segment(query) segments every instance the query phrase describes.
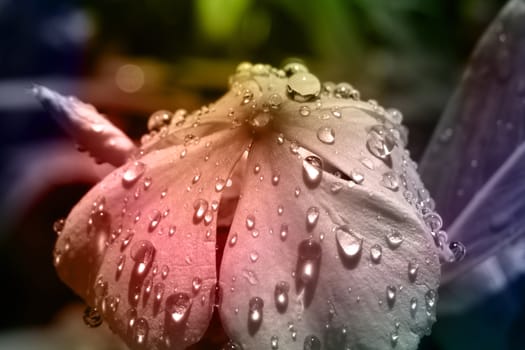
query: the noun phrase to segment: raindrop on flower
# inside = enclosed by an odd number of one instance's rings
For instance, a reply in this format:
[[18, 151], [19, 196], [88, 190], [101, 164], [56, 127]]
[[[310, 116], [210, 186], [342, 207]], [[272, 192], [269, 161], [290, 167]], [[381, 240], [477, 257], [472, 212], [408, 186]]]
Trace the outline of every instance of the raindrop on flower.
[[154, 286], [154, 287], [153, 291], [155, 299], [157, 303], [161, 301], [162, 300], [165, 288], [165, 287], [164, 283], [160, 282]]
[[346, 258], [355, 258], [360, 254], [362, 246], [363, 240], [362, 238], [358, 238], [351, 230], [349, 230], [347, 226], [340, 226], [335, 229], [335, 235], [337, 243]]
[[333, 128], [329, 127], [320, 127], [317, 131], [317, 138], [322, 142], [326, 144], [333, 144], [335, 141], [335, 132]]
[[394, 305], [396, 297], [396, 287], [392, 285], [390, 285], [386, 287], [386, 297], [389, 307], [391, 307]]
[[450, 242], [449, 247], [452, 252], [454, 256], [454, 261], [457, 262], [461, 261], [465, 256], [466, 254], [466, 247], [460, 242], [458, 242], [454, 241], [456, 242]]
[[280, 94], [275, 93], [271, 95], [270, 95], [268, 99], [268, 103], [270, 107], [270, 108], [275, 110], [279, 109], [282, 102], [282, 98]]
[[288, 79], [287, 90], [292, 99], [300, 102], [304, 102], [314, 98], [318, 95], [321, 89], [321, 84], [318, 78], [314, 75], [307, 72], [299, 72], [294, 74]]
[[309, 107], [305, 105], [304, 105], [299, 108], [299, 113], [302, 117], [306, 117], [310, 115], [311, 113], [311, 111]]
[[425, 303], [427, 315], [430, 317], [432, 315], [434, 307], [435, 307], [436, 301], [437, 296], [435, 291], [431, 289], [425, 293]]
[[232, 248], [237, 243], [238, 237], [237, 233], [234, 233], [230, 239], [229, 242], [229, 244]]
[[386, 234], [385, 236], [388, 244], [392, 249], [399, 247], [402, 243], [404, 239], [402, 235], [398, 230], [394, 229], [390, 229]]
[[264, 304], [263, 300], [259, 297], [253, 297], [249, 300], [248, 319], [249, 329], [252, 334], [256, 332], [260, 326], [262, 322], [263, 316], [263, 310]]
[[279, 347], [279, 338], [275, 335], [271, 337], [271, 349], [273, 350], [277, 350]]
[[321, 181], [323, 165], [322, 161], [319, 157], [311, 155], [306, 157], [303, 161], [303, 176], [308, 186], [317, 186]]
[[249, 257], [251, 262], [254, 263], [258, 260], [259, 256], [259, 255], [256, 251], [252, 251], [251, 253], [250, 251]]
[[442, 219], [441, 219], [440, 215], [434, 212], [431, 212], [424, 215], [423, 219], [428, 228], [433, 232], [437, 233], [441, 228], [443, 223]]
[[332, 107], [331, 109], [331, 113], [334, 117], [339, 118], [341, 118], [342, 114], [339, 108], [337, 107]]
[[169, 111], [165, 110], [160, 110], [155, 112], [150, 116], [148, 120], [147, 125], [149, 131], [158, 131], [164, 126], [165, 126], [169, 125], [173, 117], [173, 113]]
[[292, 62], [287, 64], [283, 67], [283, 70], [288, 77], [300, 72], [308, 72], [308, 70], [306, 66], [300, 63], [296, 62]]
[[83, 320], [85, 324], [89, 327], [93, 328], [98, 327], [103, 323], [103, 319], [101, 314], [98, 312], [97, 308], [87, 306], [83, 314]]
[[255, 217], [251, 214], [246, 217], [246, 227], [250, 230], [252, 230], [255, 226]]
[[389, 171], [385, 173], [384, 173], [382, 177], [381, 184], [385, 187], [393, 191], [397, 191], [399, 187], [399, 183], [396, 175], [394, 171]]
[[155, 229], [158, 225], [161, 219], [161, 213], [157, 210], [153, 210], [149, 215], [150, 222], [148, 227], [148, 231], [151, 232], [155, 230]]
[[154, 258], [156, 251], [152, 243], [146, 240], [142, 240], [134, 243], [131, 247], [131, 258], [136, 262], [135, 272], [139, 275], [145, 274], [150, 268]]
[[125, 168], [122, 174], [122, 182], [125, 187], [129, 187], [130, 186], [134, 183], [141, 177], [144, 172], [146, 168], [145, 164], [139, 161], [134, 161], [129, 165]]
[[414, 317], [417, 311], [418, 302], [416, 297], [412, 297], [410, 301], [410, 313], [412, 317]]
[[243, 93], [241, 105], [245, 105], [251, 102], [253, 98], [253, 94], [251, 90], [247, 89], [245, 89]]
[[410, 281], [413, 282], [416, 280], [419, 267], [420, 266], [416, 263], [412, 261], [411, 260], [408, 264], [408, 276]]
[[378, 244], [374, 244], [370, 249], [370, 257], [372, 262], [376, 263], [376, 264], [380, 262], [382, 254], [382, 247]]
[[288, 225], [286, 224], [282, 224], [280, 228], [280, 230], [279, 234], [282, 241], [285, 241], [288, 235]]
[[334, 96], [338, 98], [350, 98], [351, 94], [354, 89], [351, 85], [345, 82], [340, 82], [342, 83], [337, 84], [334, 91]]
[[169, 296], [166, 300], [166, 312], [170, 320], [176, 324], [180, 324], [185, 321], [189, 313], [192, 303], [192, 299], [185, 293], [177, 293]]
[[149, 326], [147, 320], [143, 318], [139, 318], [135, 320], [132, 330], [133, 328], [133, 340], [136, 344], [141, 346], [145, 344], [146, 343], [149, 330]]
[[202, 279], [199, 277], [194, 277], [192, 281], [192, 290], [195, 294], [199, 292], [201, 288], [202, 284]]
[[319, 208], [315, 207], [311, 207], [306, 210], [307, 227], [310, 229], [314, 227], [316, 225], [319, 218], [320, 213]]
[[390, 332], [390, 339], [392, 347], [395, 347], [397, 345], [399, 337], [398, 331], [397, 330]]
[[63, 229], [65, 224], [65, 220], [63, 218], [56, 220], [53, 224], [53, 229], [54, 231], [57, 235], [58, 236], [60, 235]]
[[305, 337], [304, 343], [303, 350], [321, 350], [321, 343], [319, 339], [319, 338], [314, 335], [309, 335]]
[[281, 281], [276, 284], [274, 292], [274, 297], [275, 305], [277, 309], [280, 313], [284, 313], [286, 310], [288, 306], [289, 299], [288, 298], [288, 294], [290, 287], [288, 283], [284, 281]]
[[389, 156], [393, 149], [395, 145], [395, 138], [387, 128], [382, 125], [377, 125], [372, 127], [368, 133], [367, 140], [367, 147], [370, 152], [375, 156], [381, 159], [384, 159]]
[[152, 183], [152, 178], [148, 176], [146, 177], [145, 178], [143, 184], [144, 190], [148, 190], [150, 187]]
[[318, 267], [319, 261], [321, 257], [321, 247], [319, 243], [311, 239], [303, 240], [299, 245], [299, 260], [297, 265], [298, 267], [298, 277], [304, 284], [308, 284], [312, 282], [316, 279], [318, 272]]
[[161, 269], [161, 277], [162, 279], [166, 279], [169, 273], [169, 267], [167, 265], [163, 265]]
[[359, 171], [354, 169], [350, 172], [350, 176], [351, 180], [357, 184], [361, 184], [364, 180], [364, 175]]
[[194, 220], [198, 222], [202, 220], [208, 208], [208, 203], [206, 200], [202, 199], [198, 199], [193, 203], [194, 213]]

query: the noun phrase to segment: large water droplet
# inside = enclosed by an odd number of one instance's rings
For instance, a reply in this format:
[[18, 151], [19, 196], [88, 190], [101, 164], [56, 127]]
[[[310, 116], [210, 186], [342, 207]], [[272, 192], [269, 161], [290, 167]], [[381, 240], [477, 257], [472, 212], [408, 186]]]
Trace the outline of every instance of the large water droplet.
[[395, 229], [392, 229], [386, 233], [385, 237], [388, 244], [392, 249], [394, 249], [400, 246], [404, 240], [403, 236], [402, 235], [399, 231]]
[[322, 176], [323, 163], [320, 157], [312, 155], [306, 157], [303, 161], [303, 177], [307, 185], [312, 186], [316, 186], [320, 183]]
[[136, 345], [142, 346], [146, 343], [149, 330], [149, 326], [147, 320], [141, 317], [141, 318], [136, 319], [133, 326], [133, 340]]
[[309, 335], [305, 337], [304, 343], [303, 350], [321, 350], [321, 342], [318, 337], [317, 337], [314, 335]]
[[98, 327], [103, 323], [103, 319], [101, 314], [98, 312], [97, 308], [87, 306], [83, 314], [83, 320], [86, 325], [92, 328]]
[[263, 317], [263, 313], [264, 301], [259, 297], [252, 297], [249, 301], [248, 317], [248, 321], [249, 329], [250, 333], [253, 334], [258, 330], [262, 322]]
[[191, 307], [192, 303], [192, 299], [185, 293], [177, 293], [169, 296], [166, 300], [166, 311], [169, 318], [172, 321], [176, 324], [182, 324], [186, 319], [189, 314]]
[[307, 72], [299, 72], [294, 74], [288, 79], [287, 90], [292, 99], [300, 102], [304, 102], [314, 98], [318, 95], [321, 89], [321, 84], [318, 78], [314, 75]]
[[315, 207], [311, 207], [307, 209], [306, 214], [306, 218], [307, 226], [310, 230], [311, 229], [317, 224], [319, 217], [320, 213], [319, 208]]
[[208, 203], [206, 200], [202, 199], [198, 199], [193, 203], [194, 213], [194, 221], [199, 222], [203, 219], [208, 208]]
[[150, 268], [154, 258], [156, 250], [151, 242], [145, 240], [141, 240], [134, 243], [131, 247], [131, 257], [136, 263], [135, 269], [135, 273], [139, 275], [146, 274], [149, 269]]
[[321, 245], [317, 242], [311, 239], [307, 239], [302, 241], [299, 245], [299, 260], [297, 265], [298, 267], [297, 275], [304, 284], [308, 284], [313, 282], [316, 280], [318, 273], [318, 267], [321, 256]]
[[389, 171], [385, 173], [384, 173], [382, 177], [381, 184], [385, 187], [393, 191], [397, 191], [399, 187], [399, 182], [396, 175], [394, 171]]
[[457, 262], [462, 261], [466, 254], [466, 247], [460, 242], [455, 241], [450, 243], [449, 247], [452, 252], [454, 256], [454, 261]]
[[333, 128], [329, 127], [320, 127], [317, 131], [317, 136], [320, 141], [327, 144], [333, 144], [335, 141], [335, 131]]
[[362, 245], [363, 239], [358, 237], [345, 225], [336, 228], [335, 233], [337, 243], [339, 247], [342, 251], [345, 257], [352, 259], [358, 256], [361, 252]]
[[375, 156], [381, 159], [384, 159], [389, 156], [393, 149], [395, 145], [395, 138], [392, 134], [387, 128], [382, 125], [377, 125], [372, 127], [368, 133], [367, 140], [367, 147], [370, 152]]
[[434, 212], [431, 212], [424, 215], [423, 219], [428, 228], [432, 231], [431, 232], [437, 233], [441, 228], [443, 223], [442, 219], [439, 214], [438, 214]]
[[390, 285], [386, 287], [386, 297], [389, 307], [391, 307], [394, 305], [396, 297], [396, 287], [392, 285]]
[[378, 244], [374, 244], [370, 249], [370, 257], [372, 262], [376, 263], [376, 264], [380, 262], [382, 254], [382, 247]]
[[146, 169], [146, 165], [142, 162], [138, 161], [134, 161], [134, 162], [127, 166], [124, 170], [122, 174], [122, 182], [125, 187], [129, 187], [130, 186], [134, 183], [141, 177], [145, 170]]
[[277, 309], [280, 313], [284, 313], [286, 310], [288, 306], [289, 298], [288, 299], [288, 294], [290, 287], [288, 283], [284, 281], [281, 281], [277, 283], [275, 287], [274, 294], [275, 305]]

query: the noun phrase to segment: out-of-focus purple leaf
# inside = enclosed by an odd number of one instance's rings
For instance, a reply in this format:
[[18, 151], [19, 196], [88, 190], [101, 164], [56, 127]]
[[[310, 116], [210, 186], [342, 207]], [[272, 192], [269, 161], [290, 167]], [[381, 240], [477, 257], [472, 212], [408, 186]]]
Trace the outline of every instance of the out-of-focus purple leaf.
[[[479, 42], [476, 48], [459, 87], [450, 101], [423, 158], [420, 166], [421, 174], [426, 186], [434, 196], [437, 207], [446, 224], [450, 225], [478, 192], [525, 138], [525, 0], [511, 0], [503, 9]], [[450, 239], [461, 240], [464, 232], [450, 231]], [[515, 183], [523, 180], [515, 177]]]

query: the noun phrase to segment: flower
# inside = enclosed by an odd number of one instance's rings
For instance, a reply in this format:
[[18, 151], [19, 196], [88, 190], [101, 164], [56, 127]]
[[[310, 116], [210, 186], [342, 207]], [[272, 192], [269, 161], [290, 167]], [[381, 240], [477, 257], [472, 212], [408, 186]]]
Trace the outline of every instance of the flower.
[[[122, 133], [99, 115], [94, 108], [37, 86], [34, 93], [61, 118], [71, 122], [69, 128], [79, 141], [99, 159], [120, 166], [90, 190], [73, 209], [61, 227], [55, 249], [55, 266], [61, 278], [91, 306], [86, 317], [97, 325], [100, 317], [133, 349], [184, 349], [200, 340], [214, 312], [218, 312], [233, 348], [254, 349], [415, 349], [422, 335], [430, 332], [435, 316], [441, 261], [462, 257], [462, 246], [454, 241], [449, 248], [440, 216], [434, 212], [433, 201], [419, 179], [414, 163], [405, 149], [406, 135], [400, 111], [383, 109], [374, 101], [362, 102], [357, 91], [347, 83], [321, 83], [305, 66], [294, 63], [280, 69], [261, 64], [241, 63], [231, 79], [231, 89], [215, 103], [190, 113], [161, 111], [153, 114], [148, 123], [150, 131], [137, 152]], [[224, 253], [216, 252], [218, 243], [225, 240]], [[216, 255], [223, 257], [216, 266]]]

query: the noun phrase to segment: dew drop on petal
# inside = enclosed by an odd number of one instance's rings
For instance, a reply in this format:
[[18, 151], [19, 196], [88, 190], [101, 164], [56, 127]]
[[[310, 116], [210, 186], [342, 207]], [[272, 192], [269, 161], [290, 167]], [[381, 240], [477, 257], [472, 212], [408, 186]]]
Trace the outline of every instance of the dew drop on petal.
[[427, 315], [430, 316], [428, 317], [432, 316], [433, 312], [436, 302], [437, 295], [435, 291], [432, 288], [425, 293], [425, 303]]
[[314, 75], [310, 73], [306, 72], [299, 72], [294, 74], [288, 79], [287, 90], [291, 98], [299, 102], [304, 102], [314, 98], [318, 95], [321, 89], [321, 84], [318, 78]]
[[298, 277], [303, 283], [308, 284], [316, 280], [318, 272], [318, 266], [321, 256], [321, 245], [317, 242], [311, 239], [303, 240], [299, 245], [299, 260], [297, 265], [298, 267]]
[[91, 328], [99, 327], [103, 322], [103, 320], [102, 315], [98, 312], [97, 308], [87, 306], [83, 314], [83, 320], [86, 325]]
[[311, 155], [306, 157], [303, 161], [303, 176], [307, 184], [311, 186], [316, 186], [320, 183], [322, 175], [323, 164], [322, 159], [316, 156]]
[[280, 313], [284, 313], [286, 310], [288, 306], [289, 301], [288, 294], [290, 287], [289, 283], [288, 283], [284, 281], [281, 281], [276, 284], [274, 292], [274, 297], [275, 305], [277, 309]]
[[390, 285], [386, 287], [386, 297], [389, 307], [391, 307], [394, 305], [396, 297], [396, 287], [392, 285]]
[[363, 240], [362, 238], [358, 238], [351, 230], [349, 230], [347, 226], [340, 226], [335, 229], [335, 233], [337, 244], [344, 254], [346, 258], [354, 258], [358, 256], [361, 252]]
[[238, 237], [237, 233], [234, 233], [230, 239], [229, 242], [230, 247], [236, 246], [234, 245], [237, 243]]
[[249, 258], [252, 263], [254, 263], [258, 260], [259, 256], [259, 255], [256, 251], [252, 251], [251, 253], [250, 251]]
[[442, 219], [440, 215], [434, 212], [430, 212], [426, 214], [425, 214], [423, 218], [424, 221], [428, 228], [433, 232], [437, 233], [441, 228], [443, 224], [443, 223]]
[[135, 272], [139, 275], [145, 274], [150, 268], [154, 258], [156, 251], [152, 243], [146, 240], [142, 240], [134, 243], [131, 247], [131, 258], [136, 262]]
[[242, 350], [241, 346], [230, 340], [220, 349], [222, 350]]
[[246, 227], [250, 230], [252, 230], [255, 226], [255, 217], [253, 215], [249, 214], [246, 218]]
[[306, 336], [304, 341], [303, 350], [321, 350], [321, 342], [318, 337], [317, 337], [314, 335], [309, 335], [307, 336]]
[[57, 220], [53, 223], [53, 229], [54, 231], [57, 235], [58, 236], [60, 235], [64, 227], [65, 223], [65, 219], [62, 218]]
[[311, 113], [311, 111], [309, 107], [305, 105], [304, 105], [299, 108], [299, 113], [302, 117], [306, 117], [310, 115]]
[[272, 336], [270, 341], [271, 343], [271, 348], [272, 350], [276, 350], [279, 349], [279, 340], [278, 336], [274, 336], [276, 335]]
[[155, 229], [158, 225], [161, 219], [161, 215], [160, 211], [156, 210], [153, 210], [149, 215], [150, 222], [148, 227], [148, 231], [151, 232], [155, 230]]
[[416, 280], [419, 268], [419, 266], [416, 262], [410, 261], [408, 264], [408, 277], [410, 282], [414, 282]]
[[351, 180], [357, 184], [361, 184], [364, 180], [364, 174], [359, 171], [355, 169], [350, 172], [350, 176]]
[[307, 209], [306, 213], [306, 217], [307, 227], [310, 229], [314, 227], [317, 223], [319, 218], [320, 213], [319, 208], [315, 207], [311, 207]]
[[397, 191], [399, 187], [399, 182], [397, 178], [397, 176], [394, 171], [389, 171], [385, 173], [384, 173], [382, 177], [381, 183], [384, 187], [393, 191]]
[[418, 304], [417, 298], [416, 297], [412, 297], [410, 301], [410, 313], [412, 317], [414, 317], [416, 313]]
[[128, 187], [134, 183], [141, 177], [145, 170], [146, 169], [146, 165], [142, 162], [138, 161], [134, 161], [134, 162], [127, 166], [124, 170], [122, 174], [122, 182], [125, 187]]
[[252, 333], [257, 330], [261, 323], [262, 323], [264, 302], [260, 297], [252, 297], [249, 301], [248, 317], [249, 329], [253, 329]]
[[388, 244], [392, 249], [394, 249], [400, 246], [404, 240], [403, 236], [402, 235], [399, 231], [395, 229], [391, 229], [390, 231], [386, 233], [385, 237]]
[[170, 320], [177, 324], [182, 324], [186, 319], [189, 314], [190, 309], [192, 304], [192, 299], [185, 293], [176, 293], [167, 297], [165, 302], [166, 312]]
[[192, 281], [192, 290], [195, 294], [199, 292], [201, 288], [202, 284], [202, 279], [199, 277], [194, 277]]
[[206, 200], [202, 199], [198, 199], [193, 203], [194, 213], [194, 220], [198, 222], [202, 220], [208, 208], [208, 203]]
[[370, 152], [375, 156], [381, 159], [384, 159], [389, 156], [393, 149], [395, 145], [395, 138], [387, 128], [382, 125], [377, 125], [372, 127], [368, 133], [367, 140], [367, 147]]
[[329, 127], [320, 127], [317, 131], [317, 138], [322, 142], [326, 144], [333, 144], [335, 141], [335, 132], [333, 128]]
[[371, 246], [370, 251], [370, 257], [372, 262], [376, 263], [376, 264], [380, 262], [382, 254], [382, 248], [379, 244], [375, 244]]
[[280, 228], [279, 236], [282, 241], [285, 241], [288, 235], [288, 225], [286, 224], [282, 224]]
[[452, 252], [454, 256], [454, 261], [457, 262], [462, 261], [466, 254], [466, 247], [460, 242], [454, 241], [449, 244], [449, 247]]
[[142, 346], [146, 343], [149, 330], [149, 326], [147, 320], [141, 317], [135, 320], [133, 326], [133, 340], [136, 345]]

